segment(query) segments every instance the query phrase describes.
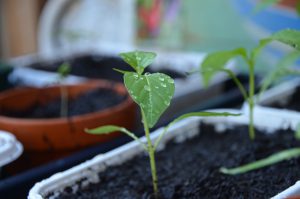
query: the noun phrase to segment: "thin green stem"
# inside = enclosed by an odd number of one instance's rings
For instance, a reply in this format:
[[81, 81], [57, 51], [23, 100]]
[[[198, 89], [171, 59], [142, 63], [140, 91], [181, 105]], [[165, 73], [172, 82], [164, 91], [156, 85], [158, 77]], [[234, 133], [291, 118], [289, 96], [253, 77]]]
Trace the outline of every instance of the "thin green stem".
[[158, 198], [158, 184], [156, 168], [155, 155], [155, 151], [152, 143], [150, 138], [150, 134], [148, 124], [145, 115], [144, 111], [141, 108], [143, 122], [145, 134], [147, 139], [148, 149], [148, 154], [149, 154], [151, 170], [152, 178], [153, 187], [155, 198]]
[[123, 128], [119, 129], [119, 130], [130, 137], [136, 141], [143, 147], [146, 152], [148, 152], [148, 148], [147, 147], [138, 137], [134, 135], [135, 134], [129, 131], [125, 128]]
[[250, 60], [248, 61], [249, 65], [249, 96], [248, 100], [249, 110], [249, 136], [251, 140], [254, 140], [255, 138], [254, 121], [254, 103], [255, 85], [255, 79], [254, 64], [253, 60]]
[[229, 77], [233, 80], [238, 87], [240, 91], [242, 94], [243, 97], [247, 102], [248, 98], [247, 92], [243, 85], [233, 72], [231, 70], [227, 69], [226, 70], [225, 68], [221, 70], [226, 73], [227, 73]]
[[271, 155], [266, 158], [250, 163], [237, 167], [229, 169], [224, 167], [220, 168], [220, 172], [230, 175], [235, 175], [245, 173], [254, 170], [262, 168], [267, 166], [272, 165], [281, 161], [288, 160], [294, 158], [296, 158], [300, 156], [300, 148], [291, 148], [293, 149], [289, 149], [281, 151]]
[[66, 86], [62, 85], [60, 85], [61, 101], [60, 116], [63, 117], [67, 117], [68, 111], [68, 92]]

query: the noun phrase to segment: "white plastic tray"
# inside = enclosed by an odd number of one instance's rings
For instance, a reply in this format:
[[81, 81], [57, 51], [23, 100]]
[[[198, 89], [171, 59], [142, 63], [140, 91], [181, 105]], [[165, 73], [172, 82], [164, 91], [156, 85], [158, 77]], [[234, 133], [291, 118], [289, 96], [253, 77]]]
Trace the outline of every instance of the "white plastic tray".
[[[138, 154], [143, 153], [142, 147], [136, 142], [130, 142], [107, 153], [99, 155], [88, 161], [63, 172], [55, 174], [49, 178], [35, 184], [35, 185], [30, 191], [28, 197], [30, 199], [41, 199], [50, 192], [62, 190], [67, 186], [71, 186], [75, 182], [82, 179], [87, 179], [84, 183], [96, 182], [99, 180], [96, 173], [104, 171], [107, 167], [120, 164]], [[241, 116], [239, 117], [231, 117], [195, 118], [189, 118], [179, 122], [171, 127], [166, 135], [162, 140], [160, 147], [160, 151], [164, 147], [169, 140], [174, 139], [179, 142], [192, 137], [199, 133], [198, 130], [198, 125], [200, 121], [207, 123], [215, 124], [220, 130], [228, 127], [228, 125], [241, 124], [248, 124], [248, 118]], [[299, 182], [289, 189], [272, 198], [277, 199], [281, 199], [281, 196], [291, 196], [291, 194], [298, 193], [300, 189]], [[262, 129], [267, 129], [270, 133], [280, 127], [278, 126], [274, 126], [264, 120], [260, 120], [260, 124], [256, 123], [256, 127]], [[151, 134], [151, 138], [153, 141], [157, 139], [163, 129], [162, 127]], [[219, 109], [214, 111], [237, 113], [237, 110], [225, 109]], [[144, 142], [147, 140], [143, 136], [142, 141]]]

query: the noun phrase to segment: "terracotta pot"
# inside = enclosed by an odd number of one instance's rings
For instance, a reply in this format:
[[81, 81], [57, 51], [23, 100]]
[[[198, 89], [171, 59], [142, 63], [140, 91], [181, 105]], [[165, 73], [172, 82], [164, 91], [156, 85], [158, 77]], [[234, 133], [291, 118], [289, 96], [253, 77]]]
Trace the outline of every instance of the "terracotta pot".
[[[118, 94], [127, 96], [125, 100], [121, 103], [112, 107], [100, 111], [72, 117], [66, 118], [40, 119], [32, 119], [14, 118], [0, 115], [0, 129], [2, 129], [13, 133], [22, 143], [26, 151], [37, 153], [50, 152], [58, 152], [62, 153], [67, 152], [106, 141], [118, 135], [118, 134], [105, 135], [101, 136], [90, 135], [84, 132], [84, 128], [92, 128], [103, 125], [112, 124], [123, 126], [130, 129], [134, 128], [135, 122], [135, 105], [131, 99], [127, 94], [125, 87], [121, 84], [100, 80], [74, 85], [67, 86], [69, 97], [73, 98], [80, 94], [96, 88], [109, 88], [115, 90]], [[24, 110], [37, 103], [45, 103], [60, 96], [60, 91], [59, 86], [52, 86], [54, 87], [40, 88], [29, 88], [17, 89], [1, 93], [0, 96], [0, 103], [1, 107], [7, 109], [15, 111]]]

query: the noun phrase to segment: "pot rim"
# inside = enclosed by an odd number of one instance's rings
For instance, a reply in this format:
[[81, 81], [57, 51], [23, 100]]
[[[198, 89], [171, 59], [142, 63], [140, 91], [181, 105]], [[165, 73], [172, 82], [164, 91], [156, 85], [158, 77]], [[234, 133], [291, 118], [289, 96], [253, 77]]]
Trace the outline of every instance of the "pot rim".
[[[0, 115], [0, 120], [4, 122], [25, 123], [35, 123], [39, 124], [44, 123], [44, 124], [61, 123], [65, 123], [71, 121], [77, 122], [76, 121], [86, 120], [93, 117], [100, 115], [104, 116], [109, 115], [113, 112], [116, 113], [133, 103], [134, 103], [127, 92], [126, 88], [121, 83], [100, 79], [102, 80], [92, 80], [76, 84], [69, 84], [65, 86], [70, 87], [74, 87], [83, 85], [94, 84], [98, 84], [100, 88], [108, 88], [118, 92], [120, 95], [120, 93], [126, 97], [124, 100], [117, 104], [110, 107], [106, 107], [106, 108], [99, 111], [92, 112], [74, 116], [61, 118], [23, 118], [11, 117], [3, 115]], [[38, 88], [27, 87], [25, 88], [18, 88], [11, 90], [6, 91], [0, 94], [0, 98], [4, 98], [8, 95], [11, 95], [16, 92], [22, 92], [26, 89], [31, 90], [46, 90], [55, 88], [59, 88], [59, 85], [55, 85], [53, 86]]]

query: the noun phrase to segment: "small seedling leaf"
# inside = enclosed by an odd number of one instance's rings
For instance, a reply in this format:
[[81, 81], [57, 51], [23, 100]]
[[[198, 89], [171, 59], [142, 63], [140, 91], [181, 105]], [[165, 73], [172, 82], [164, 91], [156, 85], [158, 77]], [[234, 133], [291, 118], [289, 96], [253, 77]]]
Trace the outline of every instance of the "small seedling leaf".
[[90, 133], [88, 134], [103, 135], [108, 134], [119, 131], [127, 135], [133, 139], [140, 143], [140, 144], [145, 150], [146, 151], [148, 150], [146, 145], [143, 143], [141, 141], [137, 136], [125, 128], [113, 125], [107, 125], [92, 129], [85, 129], [85, 132]]
[[290, 46], [298, 50], [300, 50], [300, 31], [288, 29], [284, 30], [283, 30], [276, 33], [271, 36], [270, 39], [275, 40]]
[[184, 119], [191, 117], [215, 117], [226, 116], [224, 117], [231, 116], [239, 116], [242, 114], [238, 113], [238, 114], [226, 112], [192, 112], [190, 113], [184, 114], [180, 116], [174, 120], [170, 123], [171, 125]]
[[281, 151], [271, 155], [268, 157], [242, 166], [234, 168], [229, 169], [224, 167], [220, 168], [220, 172], [224, 174], [233, 175], [242, 174], [247, 172], [265, 167], [282, 161], [287, 160], [294, 158], [296, 158], [300, 156], [300, 148], [292, 148], [294, 149], [289, 149]]
[[295, 75], [297, 75], [295, 71], [288, 68], [300, 57], [300, 52], [298, 51], [293, 51], [287, 55], [282, 59], [281, 59], [277, 65], [274, 70], [267, 75], [262, 82], [260, 91], [258, 96], [262, 96], [260, 95], [272, 84], [279, 79], [288, 75], [293, 75], [295, 72]]
[[233, 58], [239, 56], [246, 57], [247, 55], [246, 50], [242, 48], [238, 48], [230, 51], [223, 51], [212, 53], [207, 55], [203, 62], [200, 64], [200, 68], [201, 74], [203, 78], [203, 82], [205, 86], [208, 86], [211, 79], [216, 73], [225, 68], [226, 63]]
[[152, 52], [134, 51], [133, 52], [121, 53], [120, 55], [124, 61], [130, 65], [137, 73], [142, 74], [145, 68], [151, 64], [154, 60], [156, 56], [156, 54]]
[[170, 104], [172, 98], [174, 94], [175, 87], [173, 79], [166, 75], [161, 73], [157, 73], [141, 75], [133, 72], [124, 74], [124, 82], [127, 89], [129, 93], [132, 98], [140, 107], [144, 111], [149, 127], [151, 128], [154, 126], [161, 115], [166, 109]]
[[160, 142], [162, 138], [171, 126], [180, 121], [187, 118], [192, 117], [211, 117], [228, 116], [240, 116], [241, 114], [230, 113], [226, 112], [192, 112], [190, 113], [184, 114], [175, 119], [167, 125], [164, 129], [164, 130], [156, 141], [154, 147], [156, 149]]
[[67, 63], [63, 63], [60, 67], [59, 65], [58, 72], [59, 74], [62, 79], [68, 76], [71, 70], [71, 68], [69, 64]]
[[118, 131], [122, 131], [123, 128], [124, 130], [124, 128], [112, 125], [108, 125], [100, 127], [93, 129], [86, 129], [85, 131], [90, 134], [95, 134], [99, 135], [104, 134], [108, 134]]

